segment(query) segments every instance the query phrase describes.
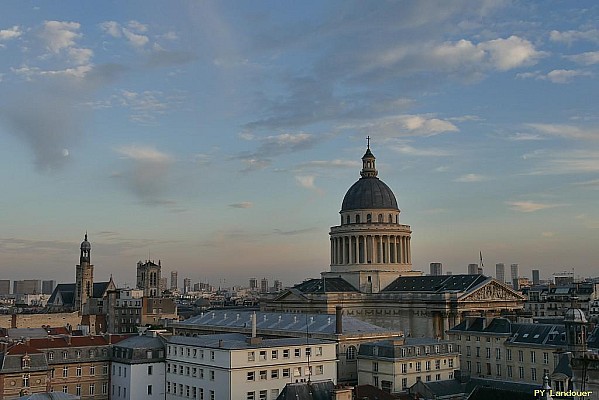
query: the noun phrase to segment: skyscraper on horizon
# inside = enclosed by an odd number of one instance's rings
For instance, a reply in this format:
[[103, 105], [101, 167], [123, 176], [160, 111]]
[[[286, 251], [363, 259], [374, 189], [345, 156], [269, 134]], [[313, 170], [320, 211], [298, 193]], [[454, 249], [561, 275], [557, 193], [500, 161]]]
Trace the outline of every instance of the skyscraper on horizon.
[[170, 276], [171, 274], [171, 280], [170, 289], [173, 290], [177, 290], [178, 288], [178, 272], [176, 271], [171, 271]]
[[434, 263], [430, 263], [430, 275], [433, 276], [438, 276], [442, 275], [442, 263], [438, 262], [432, 262]]
[[511, 267], [511, 278], [514, 290], [518, 290], [519, 288], [518, 280], [519, 276], [519, 265], [516, 263], [512, 264], [511, 263], [510, 269]]
[[532, 277], [533, 285], [539, 285], [540, 283], [540, 271], [537, 269], [533, 269], [532, 272]]
[[479, 273], [479, 265], [477, 264], [472, 263], [468, 265], [467, 269], [467, 273], [470, 275], [475, 275]]
[[500, 282], [504, 284], [506, 283], [505, 278], [505, 267], [504, 263], [497, 263], [496, 266], [496, 279]]

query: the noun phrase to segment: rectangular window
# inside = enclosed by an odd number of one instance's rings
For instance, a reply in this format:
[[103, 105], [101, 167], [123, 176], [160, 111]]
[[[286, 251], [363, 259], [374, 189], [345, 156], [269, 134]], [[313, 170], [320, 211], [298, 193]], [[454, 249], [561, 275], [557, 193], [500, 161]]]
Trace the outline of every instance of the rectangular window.
[[199, 400], [204, 400], [204, 390], [203, 388], [199, 388]]
[[271, 399], [276, 400], [279, 395], [279, 389], [271, 389]]
[[501, 364], [496, 364], [496, 374], [499, 378], [501, 375]]
[[507, 376], [510, 378], [514, 377], [513, 376], [512, 366], [510, 365], [508, 365], [507, 368]]
[[283, 358], [286, 359], [290, 357], [290, 350], [288, 349], [284, 349], [283, 352]]
[[294, 367], [293, 370], [294, 371], [293, 374], [294, 377], [298, 377], [301, 376], [301, 367]]
[[431, 363], [430, 361], [426, 361], [425, 364], [426, 371], [430, 371], [431, 369]]
[[436, 381], [440, 381], [441, 379], [441, 374], [436, 374], [435, 379]]
[[186, 375], [189, 376], [190, 374], [191, 368], [188, 366], [186, 366]]
[[255, 400], [255, 391], [249, 391], [251, 392], [247, 392], [246, 396], [246, 400]]
[[104, 395], [108, 394], [108, 384], [107, 382], [103, 382], [102, 385], [102, 394]]
[[199, 377], [200, 379], [204, 379], [204, 370], [205, 369], [201, 368], [199, 370]]
[[438, 370], [440, 369], [440, 360], [435, 360], [435, 369]]
[[549, 353], [545, 352], [543, 354], [543, 363], [545, 364], [549, 364]]
[[261, 361], [265, 361], [267, 358], [267, 351], [260, 351], [259, 354], [259, 360]]
[[147, 367], [147, 375], [152, 375], [153, 373], [153, 365], [152, 367], [151, 365]]
[[323, 350], [323, 348], [319, 346], [320, 347], [316, 347], [315, 357], [316, 356], [322, 356]]
[[288, 368], [283, 368], [282, 373], [282, 377], [289, 377], [290, 375], [290, 369]]
[[467, 356], [471, 356], [471, 348], [470, 346], [466, 346], [466, 354]]
[[67, 385], [63, 385], [63, 393], [68, 393], [68, 387]]
[[255, 352], [251, 351], [252, 352], [248, 352], [248, 361], [255, 361]]
[[511, 349], [506, 349], [506, 357], [508, 361], [512, 361], [512, 353]]
[[421, 363], [422, 362], [418, 361], [416, 363], [416, 372], [421, 372]]
[[323, 365], [317, 365], [316, 367], [315, 374], [318, 375], [322, 375], [323, 373]]
[[524, 367], [520, 366], [519, 369], [519, 377], [520, 379], [524, 379]]
[[91, 365], [93, 366], [90, 366], [90, 368], [89, 372], [90, 376], [94, 376], [95, 374], [95, 366]]
[[215, 358], [215, 352], [213, 351], [210, 352], [211, 360], [214, 360]]
[[426, 382], [430, 382], [431, 380], [431, 375], [426, 375]]
[[81, 384], [77, 384], [76, 387], [76, 396], [81, 396]]
[[277, 369], [273, 369], [275, 370], [271, 370], [271, 379], [278, 379], [279, 375], [279, 370]]
[[374, 372], [378, 372], [378, 362], [372, 362], [372, 371]]
[[305, 350], [305, 355], [307, 356], [311, 356], [311, 348], [309, 347], [308, 346]]
[[519, 362], [523, 362], [524, 360], [523, 352], [522, 350], [518, 350], [518, 360]]
[[532, 363], [536, 363], [536, 353], [535, 351], [531, 351], [530, 355], [531, 359], [531, 361]]
[[198, 368], [194, 367], [192, 369], [192, 377], [196, 377], [197, 375], [197, 369]]
[[496, 348], [496, 360], [500, 360], [501, 358], [501, 350], [500, 348]]
[[214, 390], [210, 390], [210, 400], [215, 400], [215, 392]]
[[91, 384], [89, 384], [89, 395], [95, 395], [95, 384], [93, 383]]
[[402, 363], [401, 367], [401, 371], [403, 374], [407, 373], [407, 365], [406, 363]]
[[82, 368], [81, 366], [77, 366], [76, 369], [76, 375], [77, 377], [81, 377], [82, 375]]
[[48, 360], [50, 360], [50, 361], [54, 359], [54, 352], [49, 352], [48, 355]]
[[184, 393], [186, 393], [186, 397], [189, 397], [190, 393], [190, 389], [189, 385], [186, 385], [185, 388], [186, 392]]
[[490, 348], [486, 348], [486, 357], [487, 359], [491, 358], [491, 350]]
[[211, 370], [210, 371], [210, 380], [214, 380], [215, 378], [215, 371]]
[[274, 359], [278, 359], [278, 350], [272, 350], [271, 354], [271, 358]]
[[[147, 395], [152, 395], [153, 389], [152, 390], [152, 385], [147, 385]], [[189, 393], [188, 394], [189, 396]]]
[[471, 370], [471, 361], [468, 360], [466, 363], [467, 363], [467, 371], [471, 372], [472, 368]]
[[261, 390], [259, 393], [259, 400], [267, 400], [267, 395], [268, 391], [266, 390]]
[[301, 349], [297, 348], [295, 349], [294, 350], [294, 354], [296, 358], [299, 357], [301, 357]]
[[103, 375], [108, 375], [109, 368], [108, 364], [107, 364], [103, 366]]
[[536, 368], [531, 368], [531, 379], [532, 381], [536, 381], [537, 379]]
[[63, 372], [62, 376], [64, 377], [68, 377], [68, 366], [64, 366], [63, 368]]
[[259, 372], [260, 380], [266, 380], [267, 378], [267, 370], [262, 370]]
[[448, 360], [448, 362], [449, 368], [453, 368], [454, 364], [454, 359], [452, 358]]
[[402, 383], [402, 389], [407, 389], [408, 379], [406, 378], [402, 378], [401, 385]]
[[476, 365], [476, 373], [481, 374], [482, 372], [482, 367], [480, 362], [477, 362]]

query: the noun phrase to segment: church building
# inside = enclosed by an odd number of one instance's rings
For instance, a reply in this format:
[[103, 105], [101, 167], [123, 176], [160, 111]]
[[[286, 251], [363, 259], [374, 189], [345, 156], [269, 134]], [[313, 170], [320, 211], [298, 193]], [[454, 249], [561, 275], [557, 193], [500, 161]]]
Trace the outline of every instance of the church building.
[[303, 312], [335, 314], [335, 306], [343, 306], [344, 313], [383, 327], [404, 331], [406, 335], [445, 338], [445, 331], [456, 325], [469, 315], [494, 316], [514, 312], [523, 308], [524, 297], [501, 282], [482, 275], [423, 276], [421, 271], [412, 270], [411, 239], [411, 226], [400, 223], [400, 212], [394, 192], [378, 176], [374, 156], [368, 143], [362, 162], [361, 177], [348, 190], [343, 200], [340, 213], [340, 225], [331, 227], [330, 234], [330, 270], [322, 273], [320, 279], [311, 279], [285, 290], [275, 297], [264, 301], [261, 308], [266, 311]]
[[[108, 292], [117, 289], [113, 281], [111, 276], [109, 281], [101, 282], [94, 282], [94, 267], [91, 263], [91, 246], [86, 233], [84, 240], [80, 246], [80, 258], [79, 263], [76, 267], [76, 283], [68, 283], [58, 284], [54, 290], [48, 301], [47, 306], [49, 312], [61, 312], [78, 311], [82, 318], [82, 325], [89, 325], [91, 329], [94, 326], [96, 331], [102, 332], [105, 327], [105, 316], [107, 313], [108, 303], [107, 305]], [[98, 316], [103, 318], [97, 319]]]

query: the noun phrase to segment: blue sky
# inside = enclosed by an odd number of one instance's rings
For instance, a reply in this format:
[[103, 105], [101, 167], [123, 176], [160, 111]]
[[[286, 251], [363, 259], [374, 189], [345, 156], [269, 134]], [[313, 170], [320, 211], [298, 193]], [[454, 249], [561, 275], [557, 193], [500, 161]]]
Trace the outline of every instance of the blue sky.
[[427, 271], [429, 262], [443, 262], [445, 270], [461, 273], [483, 253], [487, 273], [493, 274], [495, 262], [518, 263], [524, 276], [539, 267], [542, 277], [572, 268], [581, 276], [595, 275], [599, 232], [599, 123], [598, 119], [599, 7], [595, 2], [421, 1], [194, 1], [16, 2], [0, 3], [0, 182], [0, 264], [3, 279], [41, 278], [72, 282], [82, 234], [89, 231], [96, 279], [105, 279], [112, 273], [119, 284], [133, 284], [135, 264], [139, 259], [161, 259], [166, 273], [177, 269], [180, 276], [216, 284], [244, 283], [251, 275], [295, 283], [329, 268], [328, 228], [338, 223], [338, 213], [344, 193], [358, 177], [367, 134], [371, 136], [380, 176], [395, 192], [402, 212], [400, 221], [413, 227], [413, 267]]

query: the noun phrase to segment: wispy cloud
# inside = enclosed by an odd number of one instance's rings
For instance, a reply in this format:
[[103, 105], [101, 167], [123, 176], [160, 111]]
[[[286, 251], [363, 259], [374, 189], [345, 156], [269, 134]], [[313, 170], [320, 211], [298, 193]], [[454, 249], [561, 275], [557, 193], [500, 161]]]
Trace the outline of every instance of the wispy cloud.
[[468, 183], [472, 183], [485, 181], [489, 179], [489, 178], [483, 175], [472, 173], [468, 174], [466, 174], [459, 177], [454, 180], [455, 182]]
[[316, 177], [313, 175], [299, 175], [294, 177], [299, 186], [316, 192], [321, 192], [321, 190], [320, 189], [316, 187], [315, 182]]
[[599, 172], [599, 151], [591, 150], [572, 150], [570, 151], [548, 152], [540, 152], [541, 157], [533, 157], [538, 160], [537, 164], [529, 174], [533, 175], [537, 175], [556, 174], [554, 175], [565, 174], [594, 173]]
[[454, 154], [448, 150], [437, 148], [416, 148], [408, 144], [398, 144], [389, 146], [390, 149], [397, 152], [397, 153], [414, 156], [433, 157], [439, 157], [450, 156]]
[[233, 208], [242, 209], [248, 209], [253, 207], [253, 203], [248, 201], [244, 201], [244, 202], [229, 204], [229, 207]]
[[549, 36], [551, 41], [565, 43], [569, 45], [577, 41], [588, 41], [592, 42], [599, 43], [599, 29], [590, 29], [588, 30], [577, 30], [559, 31], [555, 30], [551, 31]]
[[565, 56], [565, 58], [576, 63], [587, 66], [592, 65], [599, 63], [599, 51], [595, 51], [593, 52], [587, 52], [579, 54], [573, 55]]
[[168, 192], [168, 182], [170, 167], [174, 160], [172, 156], [153, 147], [145, 145], [125, 145], [114, 150], [130, 163], [124, 171], [115, 176], [122, 180], [126, 187], [133, 193], [141, 199], [144, 204], [151, 205], [164, 205], [171, 206], [176, 205], [170, 200], [166, 200], [162, 197]]
[[432, 136], [449, 132], [455, 132], [459, 131], [458, 127], [451, 122], [447, 120], [440, 119], [430, 115], [395, 115], [364, 121], [366, 122], [342, 125], [338, 128], [344, 130], [349, 129], [371, 134], [375, 134], [379, 137], [401, 137]]
[[556, 70], [552, 70], [546, 74], [544, 74], [538, 71], [532, 72], [520, 73], [516, 75], [518, 78], [525, 79], [530, 78], [538, 80], [545, 80], [549, 81], [553, 83], [561, 84], [565, 84], [571, 82], [574, 78], [585, 77], [592, 77], [593, 73], [589, 71], [579, 70], [573, 70], [560, 69]]
[[361, 164], [359, 161], [351, 160], [333, 159], [335, 160], [316, 160], [303, 163], [297, 165], [296, 169], [329, 169], [333, 168], [337, 169], [341, 168], [342, 169], [348, 168], [349, 169], [357, 168], [361, 166]]
[[100, 24], [100, 28], [107, 34], [115, 38], [119, 38], [124, 37], [131, 46], [138, 48], [143, 48], [150, 41], [148, 36], [143, 34], [148, 31], [148, 26], [137, 21], [130, 21], [126, 27], [123, 26], [115, 21], [105, 21]]
[[559, 137], [572, 139], [599, 140], [599, 129], [594, 127], [586, 128], [578, 126], [562, 124], [531, 123], [527, 125], [542, 134]]
[[534, 212], [555, 207], [564, 206], [564, 204], [556, 204], [542, 203], [530, 201], [509, 201], [505, 203], [508, 204], [512, 210], [525, 213]]
[[542, 140], [546, 139], [546, 138], [538, 134], [517, 132], [511, 135], [507, 136], [507, 139], [511, 141], [535, 141]]

